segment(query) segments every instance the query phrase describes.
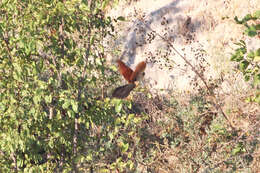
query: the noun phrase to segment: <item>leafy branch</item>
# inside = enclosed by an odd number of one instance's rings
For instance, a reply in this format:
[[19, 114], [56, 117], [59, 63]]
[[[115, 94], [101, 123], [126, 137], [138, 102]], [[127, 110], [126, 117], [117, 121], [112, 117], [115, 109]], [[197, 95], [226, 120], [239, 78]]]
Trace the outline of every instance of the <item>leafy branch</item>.
[[[257, 50], [254, 50], [248, 51], [247, 46], [244, 40], [240, 40], [239, 42], [235, 43], [238, 47], [232, 55], [231, 57], [231, 61], [235, 62], [238, 64], [237, 68], [244, 76], [245, 81], [253, 81], [253, 86], [258, 87], [260, 83], [260, 48], [257, 48]], [[248, 14], [244, 17], [240, 21], [237, 16], [233, 19], [235, 20], [237, 24], [244, 25], [246, 28], [244, 32], [247, 35], [251, 37], [256, 37], [256, 36], [260, 38], [260, 10], [257, 11], [251, 15], [252, 14]], [[250, 99], [248, 100], [251, 100], [260, 104], [260, 93], [256, 93], [256, 95]], [[251, 20], [251, 24], [247, 24], [250, 22]]]

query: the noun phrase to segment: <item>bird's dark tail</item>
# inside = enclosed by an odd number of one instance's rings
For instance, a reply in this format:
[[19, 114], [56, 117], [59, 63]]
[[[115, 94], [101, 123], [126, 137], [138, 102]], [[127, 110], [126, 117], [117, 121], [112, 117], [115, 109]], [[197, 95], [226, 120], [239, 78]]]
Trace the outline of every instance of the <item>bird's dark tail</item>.
[[113, 97], [121, 99], [126, 98], [130, 93], [136, 86], [134, 83], [130, 83], [125, 85], [124, 85], [117, 88], [113, 91], [112, 96]]

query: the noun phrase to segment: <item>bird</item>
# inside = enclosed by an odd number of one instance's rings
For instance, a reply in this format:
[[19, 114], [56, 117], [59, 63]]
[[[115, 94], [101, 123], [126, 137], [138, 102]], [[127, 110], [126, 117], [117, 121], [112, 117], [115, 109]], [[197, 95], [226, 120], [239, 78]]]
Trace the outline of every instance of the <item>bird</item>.
[[134, 71], [119, 59], [117, 61], [119, 73], [125, 78], [128, 83], [128, 84], [118, 87], [113, 91], [112, 96], [113, 97], [121, 99], [126, 98], [130, 93], [137, 85], [135, 82], [140, 80], [143, 77], [145, 73], [144, 73], [146, 66], [146, 62], [144, 61], [140, 61], [142, 62], [138, 63]]

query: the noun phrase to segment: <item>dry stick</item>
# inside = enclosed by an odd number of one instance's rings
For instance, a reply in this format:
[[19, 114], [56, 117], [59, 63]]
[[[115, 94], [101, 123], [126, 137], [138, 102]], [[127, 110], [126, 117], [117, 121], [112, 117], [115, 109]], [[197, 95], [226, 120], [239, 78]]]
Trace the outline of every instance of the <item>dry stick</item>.
[[17, 173], [18, 173], [19, 168], [18, 170], [18, 168], [16, 156], [13, 152], [11, 155], [11, 159], [12, 157], [14, 164], [15, 162], [14, 172]]
[[193, 72], [195, 72], [195, 73], [202, 81], [206, 87], [211, 97], [212, 96], [214, 100], [214, 106], [217, 110], [221, 110], [220, 111], [228, 122], [232, 129], [234, 129], [234, 128], [226, 115], [221, 107], [217, 102], [216, 96], [214, 95], [212, 91], [203, 77], [195, 68], [187, 59], [187, 58], [178, 51], [169, 40], [165, 38], [152, 29], [151, 28], [151, 27], [146, 24], [143, 22], [142, 22], [147, 28], [153, 32], [162, 39], [177, 53], [185, 62], [187, 64], [191, 67]]

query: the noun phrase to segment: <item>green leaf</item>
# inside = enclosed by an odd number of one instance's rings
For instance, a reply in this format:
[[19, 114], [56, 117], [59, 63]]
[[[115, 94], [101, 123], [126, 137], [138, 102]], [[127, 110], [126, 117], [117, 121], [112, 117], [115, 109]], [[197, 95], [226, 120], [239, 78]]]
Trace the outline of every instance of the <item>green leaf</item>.
[[64, 9], [64, 3], [60, 2], [58, 2], [56, 6], [60, 13], [63, 14], [65, 10]]
[[93, 35], [92, 37], [91, 35], [90, 44], [90, 45], [94, 45], [93, 44], [95, 40], [95, 35]]
[[246, 34], [251, 37], [255, 37], [253, 36], [257, 35], [257, 31], [255, 26], [251, 25], [253, 26], [249, 26], [245, 31], [245, 35]]
[[88, 161], [92, 161], [93, 159], [93, 158], [92, 154], [88, 154], [86, 157], [87, 162]]
[[73, 100], [71, 102], [72, 108], [75, 113], [78, 113], [78, 103]]
[[111, 171], [111, 170], [106, 168], [103, 168], [99, 169], [99, 172], [102, 173], [110, 173]]
[[17, 166], [22, 167], [24, 163], [22, 159], [21, 161], [20, 158], [17, 162]]
[[109, 1], [105, 0], [102, 2], [101, 9], [104, 10], [107, 5]]
[[260, 56], [260, 48], [258, 48], [255, 54], [255, 56]]
[[33, 100], [34, 104], [38, 104], [41, 100], [41, 96], [39, 95], [35, 95], [33, 98]]
[[260, 30], [260, 24], [256, 24], [258, 25], [255, 25], [256, 30]]
[[241, 62], [239, 61], [243, 60], [243, 53], [242, 55], [239, 53], [237, 53], [231, 56], [231, 61]]
[[71, 104], [70, 100], [68, 99], [66, 99], [62, 106], [63, 109], [68, 109], [68, 108]]
[[35, 114], [36, 111], [34, 107], [32, 107], [29, 113], [31, 114]]
[[249, 75], [245, 75], [245, 77], [244, 75], [245, 81], [249, 81], [250, 80], [250, 76]]
[[67, 111], [69, 117], [72, 118], [76, 115], [75, 114], [74, 111], [70, 110]]
[[239, 40], [239, 42], [233, 44], [240, 46], [244, 48], [246, 47], [246, 44], [244, 40]]
[[127, 143], [123, 143], [122, 141], [121, 149], [123, 153], [127, 151], [129, 147], [129, 144]]
[[45, 99], [46, 103], [51, 103], [52, 101], [52, 96], [50, 94], [49, 96], [45, 96]]
[[241, 20], [240, 21], [236, 15], [234, 19], [235, 20], [237, 24], [244, 24], [248, 21], [252, 19], [252, 18], [251, 14], [248, 14]]
[[257, 94], [255, 97], [255, 102], [259, 104], [260, 106], [260, 94]]
[[236, 15], [234, 18], [234, 20], [235, 20], [237, 24], [242, 24], [243, 22], [241, 19], [240, 21]]
[[115, 135], [113, 134], [115, 133], [112, 132], [108, 133], [109, 139], [112, 140], [113, 140]]
[[255, 18], [258, 18], [259, 20], [260, 16], [260, 10], [256, 10], [258, 11], [254, 12], [252, 16]]
[[120, 125], [122, 121], [120, 117], [117, 117], [115, 121], [115, 125]]
[[235, 155], [241, 152], [244, 152], [244, 148], [242, 144], [238, 143], [240, 144], [236, 144], [238, 145], [232, 150], [232, 154]]
[[255, 56], [254, 59], [255, 62], [259, 62], [260, 60], [260, 56]]
[[251, 14], [247, 14], [243, 19], [243, 21], [244, 23], [252, 19], [252, 15]]
[[140, 122], [141, 122], [141, 118], [136, 117], [136, 118], [133, 119], [133, 122], [136, 124]]
[[66, 48], [71, 49], [72, 47], [72, 42], [71, 44], [72, 40], [71, 40], [67, 38], [66, 38], [64, 42], [64, 43], [66, 47]]
[[245, 71], [247, 68], [249, 64], [249, 62], [245, 60], [241, 62], [239, 66], [239, 67], [241, 71]]
[[111, 65], [110, 68], [112, 71], [117, 72], [118, 71], [117, 66], [113, 65]]
[[117, 102], [116, 101], [115, 110], [118, 114], [119, 113], [121, 112], [123, 104], [121, 99], [120, 101], [119, 98]]
[[125, 18], [123, 16], [119, 16], [117, 19], [117, 20], [124, 21], [125, 21]]
[[79, 67], [84, 65], [84, 59], [81, 57], [80, 57], [76, 59], [76, 65]]
[[131, 109], [132, 109], [132, 103], [130, 101], [127, 105], [128, 108]]
[[241, 148], [237, 147], [232, 150], [232, 154], [234, 155], [240, 152], [241, 150]]
[[253, 60], [255, 56], [255, 53], [252, 51], [250, 51], [247, 56], [249, 59]]
[[3, 112], [4, 112], [6, 108], [5, 104], [1, 103], [0, 104], [0, 111]]
[[260, 85], [260, 72], [258, 75], [257, 73], [254, 77], [254, 78], [253, 82], [254, 86]]

